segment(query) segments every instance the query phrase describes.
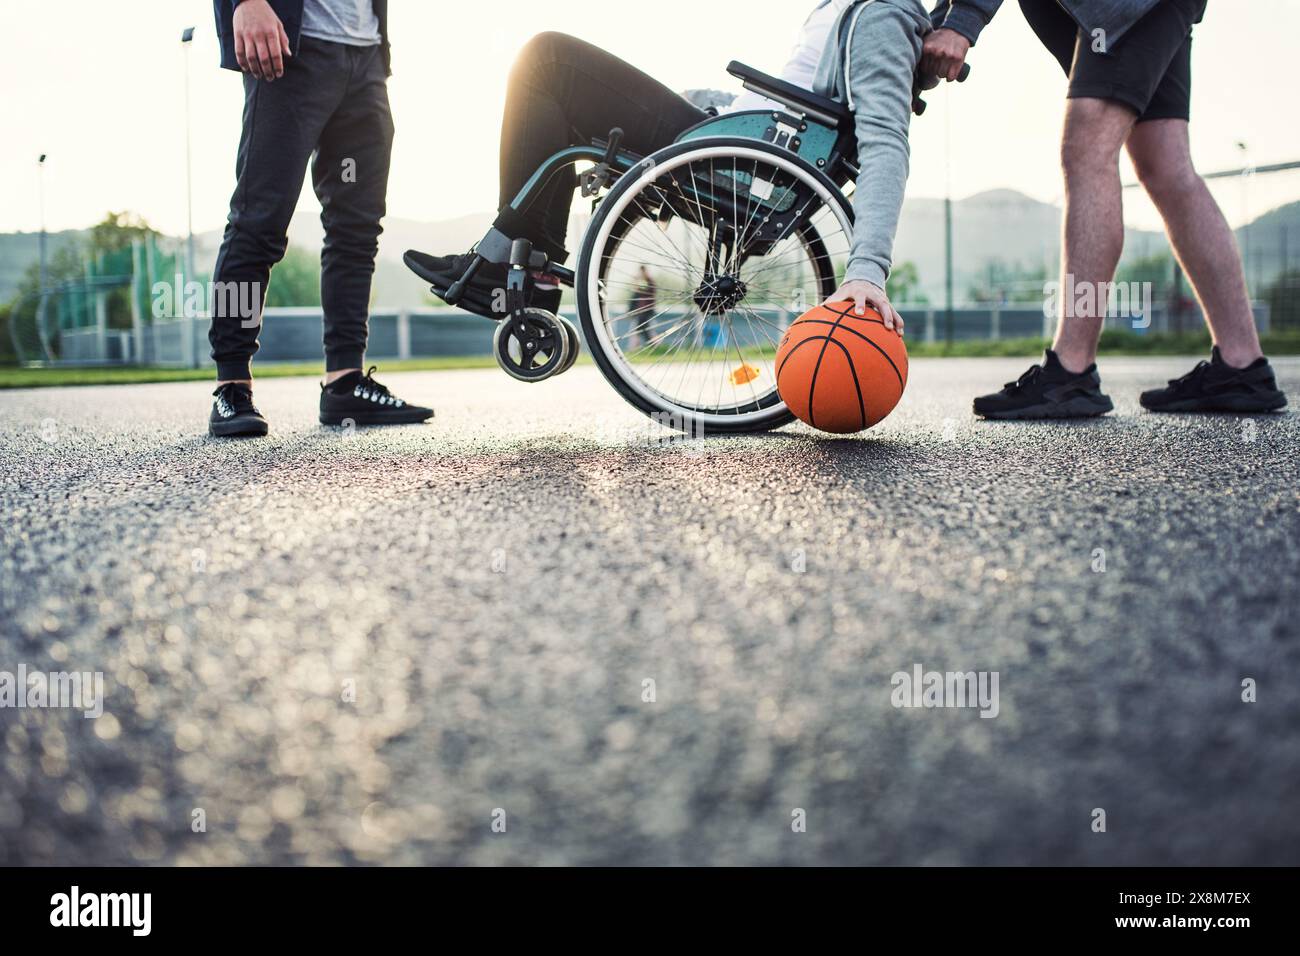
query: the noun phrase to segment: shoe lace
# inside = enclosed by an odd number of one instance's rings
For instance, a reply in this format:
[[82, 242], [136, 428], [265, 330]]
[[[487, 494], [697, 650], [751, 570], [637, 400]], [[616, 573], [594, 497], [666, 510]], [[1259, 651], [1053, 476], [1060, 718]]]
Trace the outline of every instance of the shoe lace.
[[392, 404], [400, 406], [406, 403], [394, 396], [388, 388], [373, 378], [373, 373], [377, 370], [377, 366], [371, 366], [359, 380], [357, 384], [357, 388], [374, 396], [390, 399]]
[[1211, 363], [1205, 360], [1200, 360], [1192, 370], [1180, 377], [1168, 380], [1169, 387], [1178, 388], [1190, 383], [1201, 375], [1203, 371], [1209, 367]]
[[231, 406], [237, 414], [250, 413], [259, 414], [252, 401], [252, 392], [248, 387], [237, 383], [227, 383], [218, 387], [212, 394], [217, 398], [224, 401]]
[[377, 392], [382, 395], [389, 395], [390, 393], [388, 388], [375, 380], [372, 374], [377, 370], [377, 366], [370, 366], [360, 380], [359, 384], [364, 388], [373, 392]]
[[1014, 382], [1009, 382], [1004, 385], [1004, 389], [1011, 391], [1017, 391], [1036, 382], [1043, 371], [1043, 367], [1038, 364], [1033, 365]]

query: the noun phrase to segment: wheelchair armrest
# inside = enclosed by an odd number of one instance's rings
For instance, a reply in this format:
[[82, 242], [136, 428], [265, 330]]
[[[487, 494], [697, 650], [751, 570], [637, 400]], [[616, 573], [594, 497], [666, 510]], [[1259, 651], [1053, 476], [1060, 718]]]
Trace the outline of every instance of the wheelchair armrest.
[[795, 111], [833, 128], [852, 124], [852, 114], [845, 105], [781, 79], [763, 73], [738, 61], [732, 61], [727, 68], [728, 73], [740, 79], [746, 89], [778, 102]]

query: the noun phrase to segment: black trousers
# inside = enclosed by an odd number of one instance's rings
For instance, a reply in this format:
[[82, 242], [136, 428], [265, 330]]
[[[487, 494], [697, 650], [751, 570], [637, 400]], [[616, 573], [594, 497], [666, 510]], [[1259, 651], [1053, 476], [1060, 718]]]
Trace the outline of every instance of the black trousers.
[[[519, 54], [510, 72], [500, 147], [500, 207], [506, 206], [543, 162], [558, 150], [605, 137], [615, 125], [624, 130], [623, 146], [644, 155], [671, 143], [680, 132], [704, 119], [706, 114], [675, 92], [619, 58], [571, 36], [550, 32], [534, 36]], [[556, 262], [564, 262], [568, 218], [577, 176], [570, 167], [552, 180], [520, 219], [511, 218], [517, 238], [528, 238]]]
[[262, 309], [272, 266], [283, 258], [287, 245], [287, 232], [310, 161], [314, 188], [322, 206], [321, 300], [324, 313], [324, 345], [327, 370], [362, 367], [366, 347], [369, 299], [385, 203], [394, 130], [386, 91], [386, 71], [380, 46], [356, 47], [303, 37], [298, 55], [286, 62], [284, 76], [270, 84], [244, 75], [245, 97], [242, 134], [237, 157], [237, 183], [213, 277], [212, 317], [209, 338], [219, 380], [250, 379], [250, 360], [257, 350]]

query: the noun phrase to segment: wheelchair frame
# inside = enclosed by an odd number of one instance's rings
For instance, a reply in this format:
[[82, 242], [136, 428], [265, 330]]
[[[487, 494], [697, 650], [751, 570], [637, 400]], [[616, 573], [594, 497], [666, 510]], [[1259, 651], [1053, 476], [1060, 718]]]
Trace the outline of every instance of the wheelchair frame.
[[[449, 305], [459, 304], [483, 263], [508, 265], [503, 318], [499, 320], [494, 342], [497, 361], [510, 376], [533, 383], [569, 369], [578, 356], [579, 332], [568, 319], [529, 305], [528, 271], [547, 273], [579, 293], [578, 309], [593, 357], [604, 376], [625, 399], [653, 418], [667, 413], [669, 426], [701, 434], [705, 425], [718, 432], [764, 431], [793, 420], [774, 387], [745, 401], [711, 405], [671, 397], [647, 384], [608, 332], [603, 274], [607, 260], [606, 244], [624, 241], [609, 218], [623, 218], [634, 190], [654, 189], [657, 194], [644, 203], [636, 198], [642, 218], [666, 231], [673, 217], [704, 229], [704, 260], [697, 274], [698, 284], [684, 291], [703, 319], [698, 334], [710, 316], [737, 313], [766, 321], [743, 305], [756, 274], [744, 277], [740, 270], [752, 256], [762, 260], [782, 242], [796, 237], [810, 258], [819, 295], [830, 296], [837, 280], [832, 256], [814, 220], [823, 208], [833, 211], [839, 234], [851, 239], [853, 214], [846, 187], [859, 177], [853, 114], [845, 105], [732, 60], [726, 69], [748, 89], [777, 103], [779, 108], [714, 114], [679, 134], [673, 142], [644, 157], [621, 147], [622, 131], [554, 153], [536, 170], [502, 212], [526, 210], [560, 171], [587, 161], [594, 165], [579, 176], [583, 196], [593, 199], [593, 220], [583, 237], [575, 270], [554, 262], [525, 239], [512, 239], [495, 224], [475, 247], [465, 271], [443, 292], [433, 288]], [[695, 154], [710, 161], [702, 190], [693, 171], [689, 195], [672, 170], [691, 163]], [[913, 83], [912, 110], [919, 116], [926, 108], [920, 94], [939, 81], [918, 75]], [[712, 160], [730, 150], [749, 159], [751, 169], [713, 167]], [[740, 365], [731, 375], [733, 386], [753, 381], [758, 371], [748, 367], [736, 346]], [[676, 195], [658, 185], [666, 177]], [[667, 172], [656, 178], [654, 171], [659, 162]], [[491, 313], [500, 310], [494, 295]]]
[[[808, 167], [808, 173], [824, 175], [839, 188], [857, 176], [858, 168], [850, 159], [855, 143], [850, 112], [840, 104], [732, 60], [727, 71], [742, 80], [744, 87], [783, 105], [785, 110], [756, 110], [710, 116], [679, 134], [674, 143], [707, 137], [733, 137], [759, 140], [789, 151]], [[508, 205], [514, 212], [528, 208], [554, 176], [566, 168], [588, 160], [595, 166], [580, 178], [583, 197], [594, 197], [646, 158], [619, 146], [623, 132], [615, 127], [607, 139], [570, 147], [553, 154], [536, 170]], [[454, 306], [483, 263], [507, 264], [517, 269], [531, 269], [550, 273], [571, 288], [575, 281], [575, 271], [553, 262], [532, 248], [530, 243], [512, 239], [493, 226], [479, 243], [465, 273], [449, 289], [443, 299]]]
[[[737, 271], [750, 257], [762, 257], [792, 235], [818, 240], [812, 220], [827, 204], [835, 206], [842, 231], [851, 230], [852, 210], [844, 187], [858, 179], [853, 113], [843, 104], [732, 61], [727, 69], [749, 89], [779, 104], [777, 108], [711, 115], [678, 135], [673, 142], [646, 157], [621, 147], [622, 130], [613, 128], [608, 137], [558, 151], [537, 168], [506, 208], [517, 213], [528, 208], [557, 174], [583, 162], [593, 165], [578, 176], [583, 196], [593, 199], [593, 224], [601, 220], [605, 202], [619, 193], [624, 176], [635, 174], [627, 183], [643, 183], [660, 155], [669, 167], [687, 143], [705, 152], [733, 149], [741, 153], [767, 152], [778, 169], [774, 176], [737, 169], [709, 170], [704, 190], [693, 180], [690, 195], [680, 189], [675, 197], [661, 191], [648, 215], [664, 229], [673, 216], [705, 228], [709, 236], [704, 267], [693, 299], [703, 315], [723, 314], [736, 307], [747, 293]], [[598, 318], [589, 315], [598, 299], [578, 270], [591, 270], [593, 228], [584, 235], [575, 270], [551, 261], [528, 240], [512, 238], [494, 224], [476, 247], [465, 271], [441, 296], [449, 304], [457, 304], [483, 263], [508, 265], [504, 314], [493, 341], [498, 362], [511, 377], [537, 382], [570, 368], [580, 344], [577, 329], [565, 318], [528, 306], [528, 271], [548, 273], [580, 294], [579, 314], [602, 341], [588, 344], [601, 371], [626, 400], [656, 419], [663, 410], [629, 368], [620, 368]], [[699, 434], [706, 419], [715, 431], [759, 431], [777, 427], [792, 418], [773, 390], [751, 403], [722, 407], [686, 406], [672, 402], [670, 426]], [[821, 274], [819, 293], [828, 296], [834, 287], [834, 274]]]

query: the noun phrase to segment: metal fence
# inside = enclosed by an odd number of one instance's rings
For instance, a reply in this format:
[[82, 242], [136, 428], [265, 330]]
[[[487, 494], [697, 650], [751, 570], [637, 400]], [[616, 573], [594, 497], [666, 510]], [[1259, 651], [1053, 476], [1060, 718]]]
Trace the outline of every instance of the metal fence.
[[[206, 316], [159, 319], [128, 330], [109, 328], [102, 309], [95, 325], [52, 330], [46, 343], [23, 349], [19, 354], [33, 365], [142, 365], [185, 368], [209, 366], [208, 321]], [[444, 356], [486, 356], [492, 354], [493, 323], [453, 307], [376, 311], [370, 314], [368, 356], [380, 360], [402, 360]], [[953, 309], [950, 330], [946, 310], [932, 307], [901, 308], [910, 334], [925, 342], [1050, 338], [1054, 323], [1041, 306], [1014, 305]], [[264, 311], [257, 359], [261, 362], [313, 362], [322, 357], [323, 314], [320, 308], [269, 308]], [[1199, 311], [1193, 305], [1191, 315], [1174, 316], [1167, 304], [1157, 305], [1141, 316], [1107, 319], [1106, 327], [1146, 335], [1200, 327]], [[1261, 334], [1271, 330], [1269, 304], [1256, 303], [1255, 315]], [[767, 343], [747, 340], [745, 329], [735, 329], [726, 342], [742, 347]], [[784, 326], [797, 317], [793, 311], [769, 310], [771, 322]], [[704, 328], [703, 335], [719, 341], [726, 334], [720, 329]], [[561, 311], [578, 326], [575, 310], [565, 309]], [[667, 323], [676, 319], [667, 313], [660, 319]]]
[[[29, 364], [105, 365], [124, 364], [169, 367], [198, 367], [210, 365], [207, 317], [179, 317], [151, 321], [134, 330], [113, 330], [101, 325], [60, 330], [47, 352], [27, 350]], [[492, 353], [493, 324], [479, 317], [454, 308], [432, 308], [423, 310], [378, 311], [371, 314], [368, 355], [377, 359], [406, 359], [436, 356], [474, 356]], [[305, 362], [321, 359], [323, 318], [320, 308], [269, 308], [264, 311], [257, 360], [263, 362]]]
[[[1237, 143], [1243, 166], [1204, 174], [1206, 183], [1234, 230], [1251, 299], [1267, 314], [1267, 329], [1277, 332], [1300, 330], [1300, 163], [1253, 164], [1247, 143]], [[1126, 237], [1125, 259], [1120, 268], [1121, 275], [1153, 281], [1156, 301], [1174, 308], [1171, 330], [1200, 329], [1200, 319], [1190, 283], [1177, 265], [1163, 232], [1163, 223], [1158, 209], [1140, 185], [1131, 184], [1124, 194]]]
[[[1058, 278], [1060, 204], [1038, 202], [1008, 190], [955, 203], [953, 309], [947, 309], [943, 235], [924, 215], [914, 219], [911, 238], [900, 232], [896, 276], [913, 276], [906, 289], [891, 292], [913, 335], [926, 342], [989, 340], [1050, 337], [1054, 322], [1046, 313], [1047, 284]], [[9, 308], [8, 331], [15, 357], [22, 364], [119, 364], [194, 367], [208, 364], [207, 319], [175, 304], [160, 311], [153, 292], [159, 285], [185, 289], [183, 245], [151, 234], [123, 248], [73, 264], [80, 275], [18, 298]], [[1207, 182], [1236, 232], [1260, 332], [1300, 331], [1300, 169], [1291, 164], [1247, 166], [1208, 175]], [[1158, 210], [1136, 184], [1125, 191], [1125, 254], [1115, 281], [1144, 287], [1147, 302], [1139, 313], [1107, 320], [1107, 327], [1142, 334], [1200, 331], [1204, 326], [1193, 292], [1171, 251]], [[492, 325], [481, 318], [451, 308], [377, 309], [370, 321], [370, 354], [378, 359], [489, 355], [492, 348]], [[266, 309], [260, 337], [262, 361], [309, 362], [321, 359], [321, 309], [317, 308]], [[795, 316], [784, 311], [772, 319], [783, 325]]]
[[[48, 363], [86, 365], [124, 364], [169, 367], [210, 366], [207, 317], [157, 320], [133, 332], [99, 326], [64, 330], [58, 336], [55, 357]], [[442, 356], [486, 356], [492, 354], [493, 323], [452, 307], [380, 311], [371, 314], [367, 355], [378, 360], [402, 360]], [[259, 340], [258, 362], [309, 362], [321, 360], [323, 315], [319, 308], [265, 309]], [[1039, 306], [954, 309], [951, 333], [953, 342], [1049, 337], [1054, 323]], [[949, 337], [945, 310], [936, 308], [902, 309], [909, 333], [927, 343], [942, 342]], [[1173, 330], [1169, 309], [1160, 305], [1141, 317], [1107, 319], [1107, 327], [1148, 335]], [[734, 330], [725, 343], [742, 347], [766, 343], [747, 340], [745, 329]], [[1270, 330], [1267, 304], [1258, 304], [1255, 317], [1262, 333]], [[773, 312], [768, 318], [783, 325], [797, 317], [793, 312]], [[705, 329], [704, 336], [727, 337], [721, 329]], [[577, 324], [575, 312], [566, 308], [565, 315]], [[663, 322], [672, 322], [675, 316], [665, 314]]]

